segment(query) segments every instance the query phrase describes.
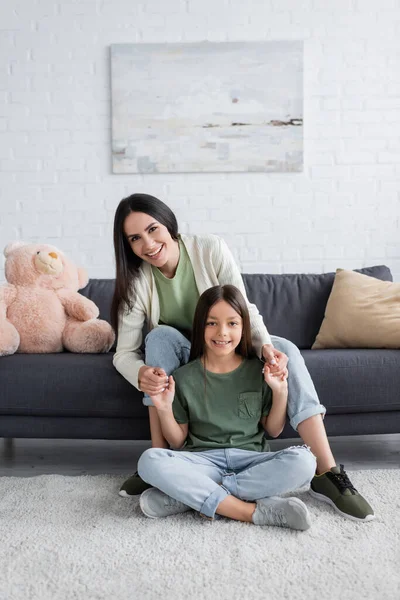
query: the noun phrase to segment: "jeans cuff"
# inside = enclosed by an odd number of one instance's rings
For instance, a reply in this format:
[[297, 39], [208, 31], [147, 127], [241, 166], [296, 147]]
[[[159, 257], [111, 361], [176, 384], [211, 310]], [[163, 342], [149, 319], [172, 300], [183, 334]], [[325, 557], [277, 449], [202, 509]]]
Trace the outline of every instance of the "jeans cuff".
[[223, 486], [219, 485], [217, 489], [213, 492], [210, 495], [203, 504], [199, 512], [201, 516], [211, 519], [214, 519], [216, 510], [219, 504], [230, 494]]
[[323, 405], [319, 404], [319, 405], [306, 409], [295, 415], [290, 419], [290, 423], [293, 429], [297, 431], [299, 424], [307, 419], [316, 415], [321, 414], [324, 419], [326, 409]]
[[150, 406], [154, 406], [154, 405], [150, 397], [146, 394], [144, 394], [142, 402], [143, 402], [143, 405], [148, 407]]

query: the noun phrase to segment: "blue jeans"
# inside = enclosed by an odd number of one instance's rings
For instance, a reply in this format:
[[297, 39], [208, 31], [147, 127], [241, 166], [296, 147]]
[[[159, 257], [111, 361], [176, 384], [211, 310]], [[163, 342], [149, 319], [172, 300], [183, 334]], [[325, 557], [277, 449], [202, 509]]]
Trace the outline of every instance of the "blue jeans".
[[316, 459], [308, 448], [296, 446], [276, 452], [257, 452], [231, 448], [194, 452], [176, 451], [168, 449], [152, 448], [145, 451], [140, 458], [138, 464], [138, 473], [142, 479], [171, 497], [185, 504], [206, 517], [213, 519], [218, 506], [229, 494], [246, 501], [253, 501], [262, 498], [284, 494], [309, 484], [315, 473]]
[[[299, 423], [318, 414], [325, 415], [326, 409], [320, 403], [314, 385], [298, 348], [291, 341], [271, 335], [273, 346], [286, 354], [289, 358], [288, 369], [288, 406], [287, 410], [292, 428], [297, 431]], [[188, 362], [190, 351], [190, 341], [176, 329], [163, 325], [153, 329], [145, 338], [145, 365], [163, 368], [169, 376], [178, 368]], [[146, 406], [152, 406], [151, 398], [145, 395], [143, 401]]]

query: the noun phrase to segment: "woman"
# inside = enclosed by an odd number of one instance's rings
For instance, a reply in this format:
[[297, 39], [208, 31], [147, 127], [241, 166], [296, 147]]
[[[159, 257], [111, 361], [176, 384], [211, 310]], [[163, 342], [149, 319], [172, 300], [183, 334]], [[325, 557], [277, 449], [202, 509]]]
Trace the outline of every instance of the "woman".
[[[163, 436], [157, 412], [149, 396], [161, 393], [167, 384], [169, 375], [188, 361], [190, 352], [190, 333], [196, 304], [200, 295], [207, 289], [216, 285], [231, 284], [238, 288], [248, 302], [241, 275], [231, 253], [222, 238], [211, 235], [195, 236], [179, 235], [176, 217], [169, 207], [155, 197], [145, 194], [134, 194], [118, 203], [114, 221], [114, 242], [116, 265], [116, 284], [112, 307], [112, 323], [118, 331], [117, 349], [114, 358], [114, 366], [132, 385], [144, 392], [143, 403], [149, 407], [152, 447], [165, 448], [169, 446]], [[320, 403], [312, 381], [299, 350], [288, 340], [270, 336], [256, 307], [248, 303], [253, 347], [260, 359], [265, 360], [274, 376], [281, 377], [288, 364], [288, 415], [292, 426], [317, 458], [316, 474], [311, 483], [311, 494], [332, 505], [342, 516], [363, 521], [373, 519], [373, 510], [351, 483], [342, 465], [338, 468], [330, 448], [323, 423], [324, 408]], [[119, 494], [127, 496], [141, 493], [146, 487], [136, 473], [123, 484]], [[141, 350], [143, 325], [146, 320], [149, 330], [145, 341], [144, 360]]]

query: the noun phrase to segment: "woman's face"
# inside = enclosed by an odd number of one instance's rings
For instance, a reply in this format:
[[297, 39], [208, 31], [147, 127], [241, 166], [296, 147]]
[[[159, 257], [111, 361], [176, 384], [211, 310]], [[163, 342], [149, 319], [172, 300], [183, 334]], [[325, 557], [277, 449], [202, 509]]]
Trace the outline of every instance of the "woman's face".
[[125, 236], [133, 251], [139, 258], [159, 268], [163, 267], [167, 262], [172, 248], [175, 243], [166, 227], [160, 223], [153, 217], [145, 213], [137, 212], [132, 212], [126, 217], [123, 228]]
[[215, 304], [210, 309], [206, 323], [205, 332], [205, 349], [208, 355], [211, 352], [213, 356], [224, 357], [234, 352], [241, 340], [243, 328], [242, 319], [238, 313], [234, 310], [230, 304], [222, 299]]

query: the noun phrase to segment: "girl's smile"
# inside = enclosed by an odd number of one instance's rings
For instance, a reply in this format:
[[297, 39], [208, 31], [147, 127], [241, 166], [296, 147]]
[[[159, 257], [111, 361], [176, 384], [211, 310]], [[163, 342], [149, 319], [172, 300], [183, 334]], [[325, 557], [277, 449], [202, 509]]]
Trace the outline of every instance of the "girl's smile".
[[216, 350], [225, 350], [232, 345], [231, 341], [226, 341], [212, 340], [212, 343], [213, 345]]

